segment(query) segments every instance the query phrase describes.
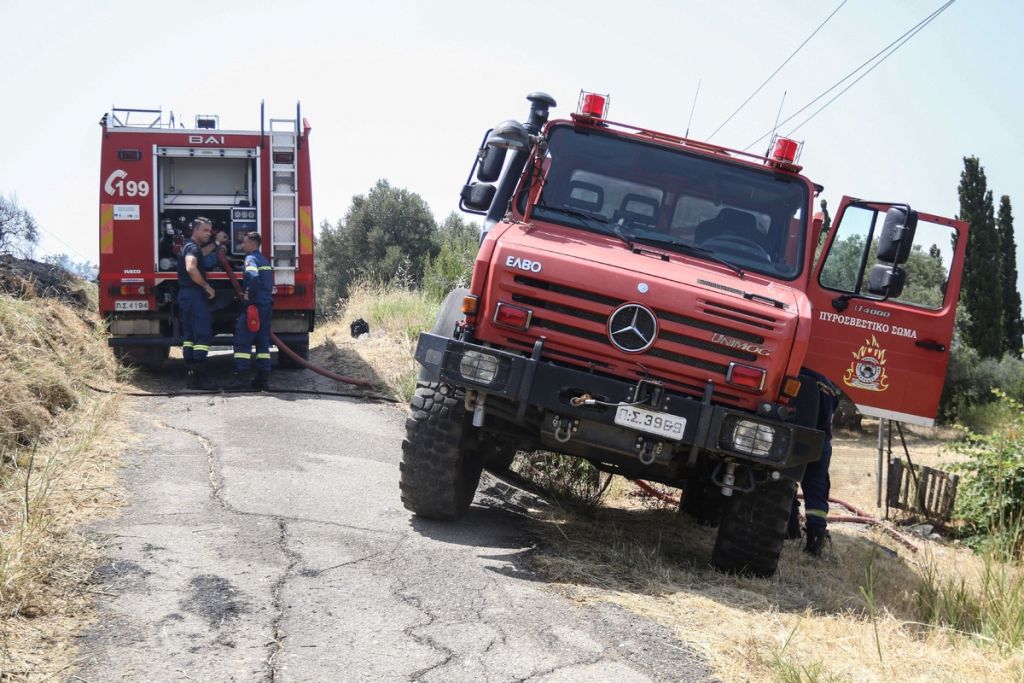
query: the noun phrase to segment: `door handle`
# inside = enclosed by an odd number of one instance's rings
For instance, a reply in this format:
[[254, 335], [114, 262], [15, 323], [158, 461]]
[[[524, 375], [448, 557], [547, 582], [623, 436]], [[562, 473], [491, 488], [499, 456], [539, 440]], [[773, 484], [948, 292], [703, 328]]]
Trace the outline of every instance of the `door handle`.
[[915, 342], [915, 346], [921, 347], [930, 350], [940, 352], [945, 352], [947, 349], [946, 345], [937, 342], [932, 340], [920, 340]]

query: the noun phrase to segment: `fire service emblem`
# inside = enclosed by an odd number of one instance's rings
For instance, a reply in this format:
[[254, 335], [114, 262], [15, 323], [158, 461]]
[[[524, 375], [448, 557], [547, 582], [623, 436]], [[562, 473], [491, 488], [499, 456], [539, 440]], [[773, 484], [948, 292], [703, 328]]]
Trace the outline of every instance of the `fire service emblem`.
[[881, 392], [887, 390], [889, 385], [885, 367], [886, 363], [886, 351], [880, 347], [874, 334], [853, 354], [854, 360], [846, 371], [843, 378], [844, 384], [856, 388], [872, 391]]

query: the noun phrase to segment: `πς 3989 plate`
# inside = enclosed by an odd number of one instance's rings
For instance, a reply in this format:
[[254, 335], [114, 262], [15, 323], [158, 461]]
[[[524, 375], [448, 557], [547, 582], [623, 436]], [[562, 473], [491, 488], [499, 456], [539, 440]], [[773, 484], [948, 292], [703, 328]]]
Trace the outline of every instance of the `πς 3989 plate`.
[[146, 300], [115, 300], [115, 311], [149, 311], [149, 302]]
[[670, 414], [633, 406], [619, 406], [616, 411], [614, 422], [618, 425], [653, 434], [677, 441], [682, 439], [686, 424], [686, 418]]

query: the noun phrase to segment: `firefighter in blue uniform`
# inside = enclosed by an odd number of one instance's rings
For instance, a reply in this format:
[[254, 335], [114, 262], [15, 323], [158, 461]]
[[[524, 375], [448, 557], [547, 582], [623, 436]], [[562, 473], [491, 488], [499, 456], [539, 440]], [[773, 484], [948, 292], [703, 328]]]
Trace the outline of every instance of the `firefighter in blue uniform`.
[[[236, 387], [245, 384], [245, 378], [251, 366], [255, 365], [256, 373], [251, 383], [252, 388], [259, 390], [268, 388], [271, 364], [270, 347], [270, 335], [272, 304], [272, 292], [274, 284], [272, 264], [260, 253], [261, 237], [258, 232], [249, 232], [243, 240], [243, 250], [246, 254], [244, 265], [244, 307], [236, 325], [234, 346], [235, 378], [230, 386]], [[248, 321], [249, 316], [247, 310], [250, 305], [255, 306], [258, 314], [259, 326], [257, 332], [250, 331]], [[255, 344], [255, 359], [252, 352]]]
[[205, 372], [207, 355], [213, 339], [210, 306], [209, 301], [215, 297], [215, 291], [207, 281], [203, 249], [211, 244], [212, 222], [203, 216], [193, 220], [191, 238], [186, 241], [178, 258], [178, 304], [181, 318], [182, 352], [188, 375], [188, 388], [199, 389], [205, 388]]
[[[827, 527], [828, 500], [830, 492], [829, 466], [832, 453], [832, 419], [839, 402], [840, 392], [829, 379], [820, 374], [805, 368], [801, 370], [801, 374], [812, 379], [818, 393], [818, 414], [816, 428], [824, 432], [825, 436], [820, 459], [807, 465], [800, 487], [804, 497], [806, 543], [803, 551], [818, 558], [822, 553], [824, 542], [828, 538]], [[792, 538], [799, 538], [799, 503], [795, 499], [787, 535]]]

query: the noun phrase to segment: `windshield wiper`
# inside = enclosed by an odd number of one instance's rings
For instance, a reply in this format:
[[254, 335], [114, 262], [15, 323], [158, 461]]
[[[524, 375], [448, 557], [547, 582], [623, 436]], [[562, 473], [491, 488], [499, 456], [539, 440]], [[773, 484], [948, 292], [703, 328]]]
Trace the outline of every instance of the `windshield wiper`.
[[625, 243], [631, 249], [633, 249], [634, 243], [634, 239], [624, 231], [620, 225], [611, 223], [603, 216], [599, 214], [593, 214], [573, 208], [537, 204], [534, 208], [583, 219], [589, 227], [594, 228], [599, 232], [612, 235], [617, 237]]
[[634, 235], [633, 240], [639, 242], [644, 242], [663, 246], [676, 248], [678, 251], [703, 258], [724, 266], [732, 270], [740, 277], [744, 277], [744, 271], [739, 267], [717, 255], [711, 250], [669, 238], [664, 238], [653, 236], [648, 236]]

